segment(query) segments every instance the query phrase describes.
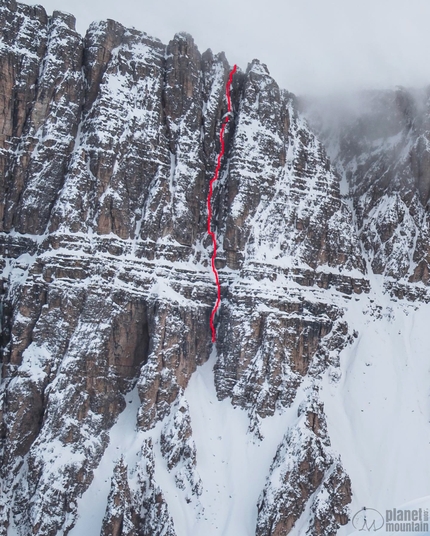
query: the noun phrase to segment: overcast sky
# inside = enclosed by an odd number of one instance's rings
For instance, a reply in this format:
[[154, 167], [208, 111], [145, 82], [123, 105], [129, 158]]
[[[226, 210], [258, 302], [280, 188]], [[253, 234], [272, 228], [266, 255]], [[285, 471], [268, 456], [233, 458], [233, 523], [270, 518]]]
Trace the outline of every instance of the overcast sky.
[[192, 34], [201, 52], [210, 47], [214, 52], [225, 51], [230, 64], [236, 63], [244, 70], [251, 59], [257, 58], [267, 64], [272, 75], [282, 87], [298, 94], [328, 93], [366, 88], [381, 88], [401, 85], [417, 87], [430, 84], [430, 0], [221, 0], [210, 2], [195, 0], [44, 0], [40, 2], [24, 1], [29, 4], [42, 3], [50, 15], [54, 9], [71, 12], [77, 17], [77, 30], [84, 34], [91, 21], [110, 18], [159, 38], [166, 44], [177, 31], [186, 31]]

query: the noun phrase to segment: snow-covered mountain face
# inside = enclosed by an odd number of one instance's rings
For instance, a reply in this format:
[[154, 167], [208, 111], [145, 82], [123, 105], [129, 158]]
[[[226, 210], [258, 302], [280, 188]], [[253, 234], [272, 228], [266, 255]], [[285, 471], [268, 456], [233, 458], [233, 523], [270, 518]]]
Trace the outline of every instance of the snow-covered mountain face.
[[340, 103], [316, 101], [305, 106], [312, 124], [324, 143], [332, 161], [343, 178], [346, 193], [352, 202], [359, 235], [372, 271], [404, 282], [424, 282], [427, 286], [429, 279], [429, 225], [427, 219], [430, 197], [430, 113], [430, 90], [416, 91], [399, 88], [392, 91], [367, 92], [341, 99]]
[[405, 92], [372, 96], [360, 117], [336, 127], [324, 123], [320, 135], [334, 161], [308, 125], [293, 96], [280, 88], [257, 59], [233, 77], [232, 92], [233, 115], [226, 130], [226, 153], [212, 199], [222, 300], [216, 320], [218, 340], [212, 345], [209, 318], [217, 293], [210, 265], [213, 244], [206, 230], [206, 201], [219, 150], [219, 130], [227, 110], [225, 87], [231, 67], [223, 54], [200, 53], [190, 36], [179, 33], [168, 45], [110, 20], [92, 25], [84, 39], [75, 31], [73, 16], [7, 1], [0, 5], [0, 194], [0, 225], [2, 256], [0, 435], [1, 447], [0, 536], [216, 535], [261, 536], [350, 534], [354, 512], [365, 506], [390, 509], [428, 493], [430, 445], [427, 350], [428, 229], [426, 211], [430, 186], [426, 106]]
[[[352, 481], [353, 498], [351, 513], [359, 511], [364, 505], [373, 506], [382, 512], [393, 507], [429, 495], [430, 468], [428, 462], [430, 442], [429, 425], [429, 375], [428, 356], [430, 340], [426, 326], [429, 313], [429, 244], [430, 155], [429, 88], [418, 91], [399, 88], [391, 91], [375, 91], [334, 99], [303, 101], [300, 106], [325, 147], [339, 176], [344, 200], [351, 209], [370, 284], [368, 298], [348, 307], [344, 319], [359, 332], [356, 343], [341, 354], [342, 379], [336, 387], [326, 385], [322, 390], [333, 446], [342, 453], [343, 464]], [[350, 534], [346, 526], [338, 534]]]

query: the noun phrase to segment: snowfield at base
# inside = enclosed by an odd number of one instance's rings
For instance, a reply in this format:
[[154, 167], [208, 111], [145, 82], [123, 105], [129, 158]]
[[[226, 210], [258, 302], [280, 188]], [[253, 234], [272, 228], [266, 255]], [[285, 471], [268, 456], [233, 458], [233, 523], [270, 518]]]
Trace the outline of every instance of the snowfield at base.
[[190, 407], [193, 434], [197, 449], [197, 469], [203, 481], [203, 492], [201, 499], [206, 514], [193, 527], [182, 524], [180, 529], [174, 517], [178, 535], [199, 534], [249, 536], [255, 535], [257, 515], [257, 502], [266, 480], [276, 450], [286, 431], [297, 419], [298, 404], [305, 398], [301, 388], [294, 403], [283, 415], [277, 414], [263, 420], [261, 428], [264, 438], [261, 442], [248, 432], [249, 420], [247, 411], [232, 406], [230, 400], [217, 401], [212, 371], [216, 356], [213, 352], [211, 359], [192, 376], [186, 394]]
[[229, 400], [219, 401], [216, 395], [213, 372], [216, 356], [215, 350], [210, 360], [198, 369], [192, 377], [184, 394], [189, 404], [194, 439], [197, 449], [197, 471], [203, 482], [203, 492], [200, 498], [188, 504], [182, 491], [176, 487], [173, 475], [167, 471], [167, 464], [160, 451], [159, 440], [165, 419], [148, 432], [136, 431], [136, 415], [140, 404], [136, 388], [127, 397], [128, 405], [110, 432], [110, 441], [90, 487], [78, 502], [79, 518], [68, 536], [99, 535], [106, 507], [114, 465], [122, 455], [130, 471], [135, 465], [143, 440], [148, 437], [153, 437], [155, 456], [155, 478], [165, 497], [174, 525], [177, 536], [187, 536], [191, 534], [209, 534], [213, 536], [254, 536], [257, 516], [257, 502], [264, 485], [275, 452], [287, 429], [296, 422], [298, 407], [305, 397], [305, 384], [299, 391], [295, 403], [281, 415], [277, 414], [264, 420], [260, 428], [265, 438], [261, 441], [248, 432], [249, 420], [247, 411], [232, 406]]
[[[381, 292], [382, 278], [373, 275], [371, 295], [350, 302], [345, 318], [359, 333], [355, 343], [343, 351], [340, 358], [342, 377], [338, 383], [332, 383], [326, 375], [322, 392], [329, 434], [334, 450], [341, 453], [343, 465], [352, 482], [353, 498], [350, 507], [352, 516], [364, 507], [375, 509], [382, 513], [428, 495], [430, 483], [430, 393], [429, 388], [430, 364], [429, 360], [430, 332], [428, 325], [430, 314], [430, 304], [401, 301], [395, 302]], [[372, 315], [371, 310], [362, 306], [367, 302], [370, 306], [373, 298], [375, 305], [383, 306], [379, 313]], [[339, 536], [355, 534], [350, 523], [338, 531]]]

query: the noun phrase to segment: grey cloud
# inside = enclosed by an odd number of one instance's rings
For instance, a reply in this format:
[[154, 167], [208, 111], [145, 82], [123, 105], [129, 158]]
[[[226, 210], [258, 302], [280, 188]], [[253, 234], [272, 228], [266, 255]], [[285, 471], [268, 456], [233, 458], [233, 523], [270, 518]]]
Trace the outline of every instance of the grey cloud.
[[160, 2], [149, 0], [41, 0], [48, 12], [58, 9], [72, 12], [77, 18], [78, 30], [83, 34], [92, 20], [112, 18], [128, 26], [133, 26], [167, 42], [177, 31], [186, 31], [192, 34], [201, 50], [210, 48], [215, 52], [224, 50], [230, 63], [238, 63], [243, 69], [254, 56], [267, 64], [272, 74], [282, 87], [299, 94], [330, 93], [334, 91], [392, 87], [397, 84], [408, 86], [422, 86], [430, 83], [430, 33], [427, 28], [430, 17], [430, 2], [425, 0], [261, 0], [204, 2], [197, 0], [167, 0]]

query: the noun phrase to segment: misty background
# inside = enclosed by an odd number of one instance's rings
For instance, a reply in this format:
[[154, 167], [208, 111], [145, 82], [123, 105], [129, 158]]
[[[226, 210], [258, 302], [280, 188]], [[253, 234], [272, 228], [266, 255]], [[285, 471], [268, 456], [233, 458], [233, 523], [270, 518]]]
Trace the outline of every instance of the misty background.
[[367, 89], [391, 88], [397, 85], [420, 87], [430, 84], [430, 0], [247, 0], [204, 2], [197, 0], [165, 0], [156, 2], [149, 0], [46, 0], [38, 2], [24, 1], [28, 4], [41, 3], [50, 15], [53, 10], [67, 11], [77, 17], [77, 30], [83, 35], [92, 21], [110, 18], [118, 21], [127, 27], [134, 27], [167, 43], [177, 31], [186, 31], [192, 35], [201, 52], [209, 48], [216, 53], [224, 50], [230, 63], [237, 63], [243, 70], [254, 57], [266, 63], [272, 75], [280, 86], [299, 95], [323, 95]]

